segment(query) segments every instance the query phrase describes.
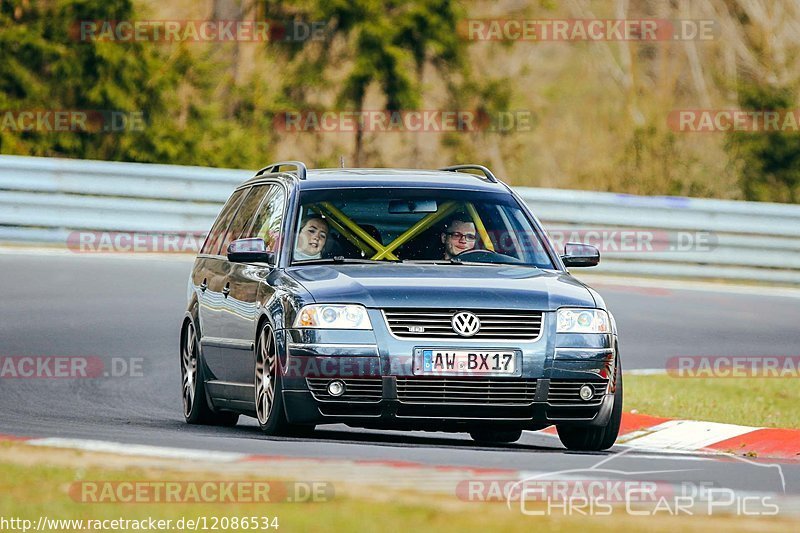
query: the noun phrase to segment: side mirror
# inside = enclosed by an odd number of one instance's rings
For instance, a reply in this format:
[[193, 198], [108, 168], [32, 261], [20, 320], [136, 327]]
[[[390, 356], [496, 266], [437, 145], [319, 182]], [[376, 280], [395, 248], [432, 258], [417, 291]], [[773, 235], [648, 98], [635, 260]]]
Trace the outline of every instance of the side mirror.
[[570, 267], [589, 267], [598, 265], [601, 257], [598, 249], [591, 245], [579, 243], [565, 243], [564, 254], [561, 258], [565, 266]]
[[237, 263], [247, 263], [260, 262], [272, 264], [275, 258], [275, 254], [268, 251], [264, 240], [260, 238], [248, 238], [235, 240], [229, 244], [227, 251], [227, 257], [230, 262]]

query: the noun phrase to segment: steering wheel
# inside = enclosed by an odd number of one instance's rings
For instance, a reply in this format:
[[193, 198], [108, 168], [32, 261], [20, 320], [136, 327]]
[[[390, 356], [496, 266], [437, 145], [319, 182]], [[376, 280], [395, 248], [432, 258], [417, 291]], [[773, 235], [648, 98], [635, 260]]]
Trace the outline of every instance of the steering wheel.
[[461, 253], [453, 257], [454, 260], [459, 261], [481, 262], [492, 263], [519, 263], [523, 261], [514, 257], [496, 252], [491, 250], [477, 249], [473, 249]]

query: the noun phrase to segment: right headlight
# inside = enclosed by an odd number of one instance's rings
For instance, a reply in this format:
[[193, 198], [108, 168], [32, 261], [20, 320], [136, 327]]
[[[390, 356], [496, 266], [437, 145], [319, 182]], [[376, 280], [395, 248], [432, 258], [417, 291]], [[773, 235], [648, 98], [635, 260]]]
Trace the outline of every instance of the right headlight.
[[303, 307], [297, 315], [293, 327], [298, 328], [354, 329], [367, 330], [372, 329], [370, 320], [366, 308], [360, 305], [311, 304]]
[[608, 315], [604, 310], [598, 309], [564, 308], [558, 310], [557, 315], [557, 333], [611, 333], [611, 323]]

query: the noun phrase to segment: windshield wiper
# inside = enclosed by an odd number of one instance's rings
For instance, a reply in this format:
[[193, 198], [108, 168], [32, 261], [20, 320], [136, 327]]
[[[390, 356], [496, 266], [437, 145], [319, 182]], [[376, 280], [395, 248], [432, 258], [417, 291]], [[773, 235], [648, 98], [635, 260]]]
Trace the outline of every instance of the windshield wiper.
[[376, 260], [364, 258], [346, 258], [342, 256], [334, 256], [336, 257], [294, 261], [291, 266], [299, 265], [316, 264], [365, 264], [388, 263], [395, 263], [399, 261], [391, 260]]
[[402, 260], [403, 263], [410, 264], [448, 265], [479, 266], [496, 266], [500, 267], [505, 266], [515, 266], [536, 267], [538, 265], [519, 262], [503, 261], [466, 261], [462, 260], [457, 257], [454, 257], [448, 260]]
[[401, 262], [411, 264], [419, 264], [442, 265], [449, 265], [454, 264], [459, 265], [468, 264], [454, 257], [448, 260], [447, 259], [435, 260], [401, 260]]

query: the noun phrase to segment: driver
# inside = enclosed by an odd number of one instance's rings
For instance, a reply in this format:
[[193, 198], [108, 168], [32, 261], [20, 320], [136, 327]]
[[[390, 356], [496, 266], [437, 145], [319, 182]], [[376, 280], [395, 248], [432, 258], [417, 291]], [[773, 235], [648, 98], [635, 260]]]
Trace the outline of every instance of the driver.
[[441, 235], [441, 240], [444, 245], [444, 259], [449, 260], [464, 252], [475, 249], [476, 239], [476, 231], [475, 224], [467, 219], [463, 214], [450, 219]]
[[294, 253], [294, 260], [308, 260], [321, 258], [321, 254], [327, 240], [328, 228], [328, 223], [324, 218], [318, 215], [312, 215], [303, 219], [301, 223], [301, 228], [298, 233], [297, 241]]

